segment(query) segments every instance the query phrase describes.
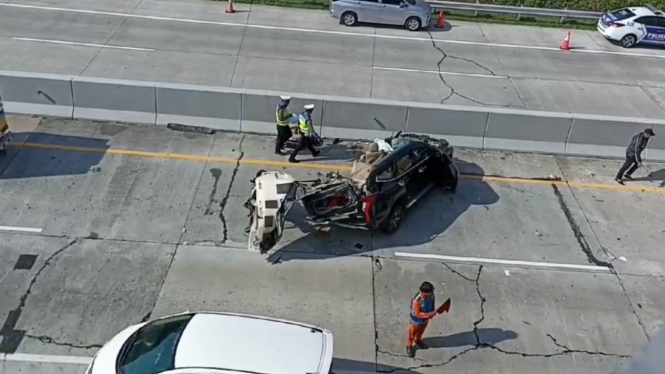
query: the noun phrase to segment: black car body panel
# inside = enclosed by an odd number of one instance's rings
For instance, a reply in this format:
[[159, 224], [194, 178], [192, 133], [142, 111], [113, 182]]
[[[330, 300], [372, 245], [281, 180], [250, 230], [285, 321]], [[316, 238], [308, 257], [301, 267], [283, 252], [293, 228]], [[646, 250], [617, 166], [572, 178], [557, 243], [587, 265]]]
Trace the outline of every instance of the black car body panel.
[[397, 204], [402, 204], [404, 208], [409, 208], [423, 196], [432, 186], [447, 187], [454, 191], [459, 177], [459, 172], [452, 158], [453, 150], [447, 141], [420, 135], [404, 134], [392, 140], [393, 150], [371, 165], [362, 165], [369, 171], [359, 179], [330, 175], [301, 200], [309, 216], [309, 222], [316, 224], [336, 224], [347, 227], [385, 230]]

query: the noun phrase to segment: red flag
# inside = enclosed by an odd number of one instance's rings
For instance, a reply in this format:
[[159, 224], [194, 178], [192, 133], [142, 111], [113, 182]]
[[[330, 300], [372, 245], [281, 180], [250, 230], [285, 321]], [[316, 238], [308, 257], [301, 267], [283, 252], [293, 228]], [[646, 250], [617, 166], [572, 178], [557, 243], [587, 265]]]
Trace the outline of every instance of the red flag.
[[451, 305], [451, 299], [449, 298], [435, 311], [439, 314], [441, 314], [445, 312], [449, 312]]

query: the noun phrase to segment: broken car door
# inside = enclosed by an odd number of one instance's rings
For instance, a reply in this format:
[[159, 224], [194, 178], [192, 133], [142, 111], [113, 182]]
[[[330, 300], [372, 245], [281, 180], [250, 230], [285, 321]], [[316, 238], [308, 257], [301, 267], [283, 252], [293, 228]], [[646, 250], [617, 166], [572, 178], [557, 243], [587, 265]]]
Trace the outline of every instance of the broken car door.
[[369, 177], [368, 184], [369, 195], [364, 198], [362, 206], [367, 226], [375, 228], [388, 217], [391, 211], [394, 201], [403, 194], [403, 187], [396, 178], [397, 174], [396, 167], [393, 158], [389, 157], [378, 164]]

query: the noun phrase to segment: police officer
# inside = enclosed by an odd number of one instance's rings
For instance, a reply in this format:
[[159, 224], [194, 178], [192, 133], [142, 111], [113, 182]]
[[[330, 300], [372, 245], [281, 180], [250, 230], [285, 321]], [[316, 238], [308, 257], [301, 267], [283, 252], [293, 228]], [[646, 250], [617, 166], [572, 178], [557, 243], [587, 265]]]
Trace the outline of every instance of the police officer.
[[641, 154], [647, 147], [650, 137], [655, 136], [655, 134], [651, 128], [648, 128], [643, 131], [633, 136], [629, 145], [626, 150], [626, 159], [615, 178], [616, 182], [623, 184], [623, 178], [632, 179], [632, 175], [642, 164]]
[[277, 138], [275, 148], [275, 154], [284, 155], [283, 150], [285, 144], [292, 136], [292, 132], [290, 126], [290, 118], [292, 117], [293, 113], [288, 110], [291, 98], [290, 96], [280, 96], [281, 100], [276, 109]]
[[321, 151], [314, 149], [312, 142], [312, 137], [314, 133], [311, 115], [315, 106], [312, 103], [304, 106], [305, 111], [302, 112], [299, 117], [299, 123], [300, 141], [296, 149], [290, 154], [289, 162], [295, 163], [299, 162], [296, 158], [298, 153], [306, 148], [310, 151], [313, 157], [316, 157]]

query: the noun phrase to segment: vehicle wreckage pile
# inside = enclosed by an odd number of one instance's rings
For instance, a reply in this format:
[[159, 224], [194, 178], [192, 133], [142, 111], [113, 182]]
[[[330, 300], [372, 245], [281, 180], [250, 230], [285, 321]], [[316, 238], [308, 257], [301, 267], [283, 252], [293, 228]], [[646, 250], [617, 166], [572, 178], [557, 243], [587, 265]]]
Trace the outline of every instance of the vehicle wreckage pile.
[[446, 140], [415, 134], [403, 134], [399, 132], [389, 138], [376, 140], [368, 145], [364, 153], [354, 163], [349, 177], [336, 173], [329, 173], [309, 181], [299, 181], [285, 172], [260, 170], [251, 182], [254, 186], [250, 197], [244, 205], [249, 211], [250, 222], [246, 230], [249, 234], [248, 249], [266, 253], [276, 245], [282, 237], [286, 218], [293, 207], [300, 202], [307, 212], [307, 222], [313, 225], [326, 225], [330, 224], [359, 229], [378, 229], [389, 234], [396, 231], [407, 208], [411, 206], [434, 185], [455, 191], [459, 173], [453, 161], [453, 149]]

